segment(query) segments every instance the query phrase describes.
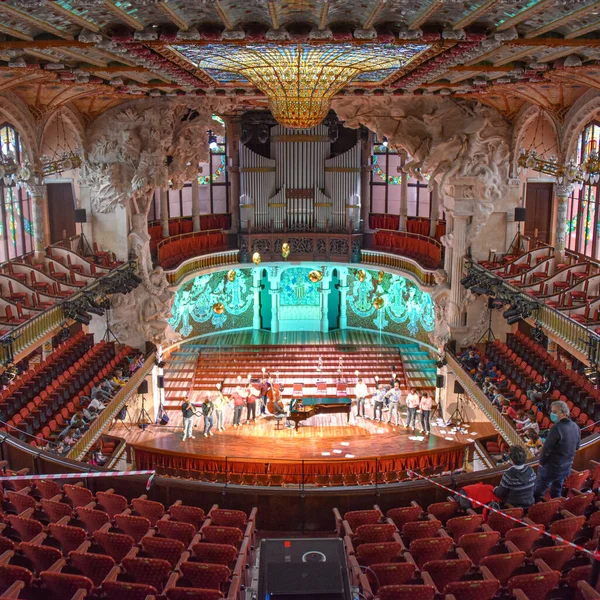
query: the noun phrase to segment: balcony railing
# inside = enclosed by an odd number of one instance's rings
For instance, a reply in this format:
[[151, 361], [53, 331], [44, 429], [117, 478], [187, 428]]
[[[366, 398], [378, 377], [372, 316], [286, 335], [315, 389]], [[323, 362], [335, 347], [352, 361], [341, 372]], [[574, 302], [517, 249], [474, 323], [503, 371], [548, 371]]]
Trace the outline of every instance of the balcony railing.
[[105, 278], [112, 277], [117, 272], [126, 270], [135, 265], [135, 261], [130, 261], [96, 279], [72, 295], [67, 297], [48, 309], [35, 315], [24, 323], [17, 326], [0, 338], [0, 366], [5, 366], [16, 358], [22, 352], [27, 349], [33, 344], [40, 341], [67, 321], [64, 311], [65, 305], [85, 293], [93, 291]]
[[[600, 336], [591, 330], [562, 312], [545, 304], [542, 300], [525, 293], [517, 287], [502, 279], [502, 285], [516, 297], [519, 297], [528, 303], [536, 306], [532, 319], [540, 324], [546, 331], [559, 340], [567, 344], [585, 356], [589, 356], [591, 347], [600, 348]], [[497, 278], [496, 274], [475, 263], [473, 269]]]
[[492, 403], [463, 368], [457, 359], [451, 352], [446, 352], [446, 358], [448, 363], [448, 367], [453, 373], [471, 399], [473, 399], [486, 416], [495, 426], [497, 430], [506, 442], [511, 445], [521, 446], [532, 456], [531, 452], [517, 432], [493, 405]]
[[105, 430], [105, 429], [118, 414], [129, 399], [136, 394], [141, 381], [151, 372], [155, 364], [156, 355], [153, 353], [147, 356], [143, 366], [136, 371], [125, 385], [117, 393], [106, 407], [93, 422], [76, 444], [72, 447], [67, 456], [69, 458], [80, 461], [92, 447]]

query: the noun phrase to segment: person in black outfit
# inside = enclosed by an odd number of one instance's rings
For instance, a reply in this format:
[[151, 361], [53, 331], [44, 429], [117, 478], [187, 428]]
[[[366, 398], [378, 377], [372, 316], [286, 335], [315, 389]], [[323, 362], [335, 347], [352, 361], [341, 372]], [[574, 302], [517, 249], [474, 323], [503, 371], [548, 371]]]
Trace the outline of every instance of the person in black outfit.
[[550, 393], [551, 387], [551, 382], [547, 376], [544, 376], [542, 383], [536, 383], [533, 388], [527, 391], [527, 395], [528, 399], [535, 403], [544, 400], [546, 395]]
[[503, 475], [499, 484], [494, 491], [496, 495], [505, 503], [511, 504], [516, 507], [521, 507], [526, 509], [534, 503], [534, 491], [536, 476], [533, 470], [530, 466], [525, 465], [527, 458], [527, 454], [523, 448], [519, 446], [511, 446], [509, 453], [509, 458], [513, 465]]
[[570, 472], [575, 454], [579, 448], [581, 439], [579, 426], [570, 419], [569, 409], [566, 403], [562, 401], [554, 401], [551, 406], [551, 420], [555, 425], [550, 429], [539, 458], [539, 465], [534, 493], [536, 502], [541, 499], [549, 488], [551, 497], [555, 498], [560, 496], [564, 480]]

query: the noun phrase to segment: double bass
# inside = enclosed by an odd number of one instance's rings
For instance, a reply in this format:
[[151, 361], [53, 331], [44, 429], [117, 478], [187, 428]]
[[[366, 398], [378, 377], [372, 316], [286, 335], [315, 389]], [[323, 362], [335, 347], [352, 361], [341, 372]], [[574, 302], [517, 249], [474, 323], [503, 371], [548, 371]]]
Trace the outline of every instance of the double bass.
[[272, 415], [275, 413], [274, 405], [276, 400], [279, 400], [280, 396], [280, 391], [275, 391], [273, 385], [269, 385], [269, 388], [266, 395], [267, 397], [267, 403], [266, 407], [268, 412]]

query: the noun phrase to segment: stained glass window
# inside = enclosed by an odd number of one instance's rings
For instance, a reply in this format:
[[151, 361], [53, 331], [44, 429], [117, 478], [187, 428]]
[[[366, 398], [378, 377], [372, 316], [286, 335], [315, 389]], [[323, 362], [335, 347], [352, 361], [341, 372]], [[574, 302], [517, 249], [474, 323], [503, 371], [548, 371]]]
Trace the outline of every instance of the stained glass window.
[[[33, 251], [33, 231], [31, 209], [31, 199], [23, 188], [18, 188], [14, 185], [7, 186], [0, 178], [0, 262], [21, 256]], [[22, 163], [23, 155], [22, 144], [17, 130], [11, 124], [5, 123], [0, 126], [0, 149], [3, 154], [12, 154], [18, 162]]]
[[[591, 185], [586, 184], [580, 189], [576, 186], [570, 199], [567, 211], [567, 232], [566, 247], [571, 250], [596, 259], [600, 258], [600, 224], [598, 216], [598, 203], [600, 191], [600, 184]], [[592, 150], [598, 150], [598, 145], [600, 138], [600, 122], [592, 120], [583, 130], [579, 138], [577, 149], [577, 161], [582, 164]]]
[[407, 216], [429, 218], [431, 207], [431, 192], [429, 192], [427, 180], [419, 181], [401, 172], [402, 161], [399, 155], [386, 145], [382, 144], [381, 140], [375, 140], [372, 155], [372, 166], [370, 188], [371, 192], [370, 213], [399, 215], [400, 211], [401, 182], [404, 175], [408, 178]]

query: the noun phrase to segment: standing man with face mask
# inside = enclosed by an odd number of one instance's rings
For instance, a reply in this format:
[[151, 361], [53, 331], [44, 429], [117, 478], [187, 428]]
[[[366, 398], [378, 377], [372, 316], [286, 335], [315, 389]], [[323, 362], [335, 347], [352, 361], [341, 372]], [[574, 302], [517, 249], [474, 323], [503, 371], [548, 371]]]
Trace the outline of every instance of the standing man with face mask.
[[551, 419], [554, 425], [550, 430], [540, 454], [539, 465], [534, 493], [536, 503], [540, 501], [550, 487], [550, 494], [552, 498], [560, 497], [563, 483], [570, 472], [575, 454], [580, 445], [580, 427], [570, 419], [569, 409], [566, 403], [562, 401], [556, 401], [551, 404]]

